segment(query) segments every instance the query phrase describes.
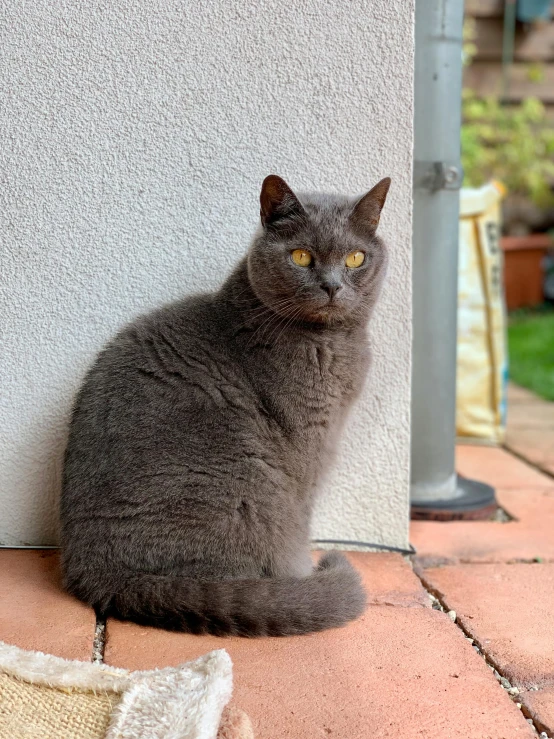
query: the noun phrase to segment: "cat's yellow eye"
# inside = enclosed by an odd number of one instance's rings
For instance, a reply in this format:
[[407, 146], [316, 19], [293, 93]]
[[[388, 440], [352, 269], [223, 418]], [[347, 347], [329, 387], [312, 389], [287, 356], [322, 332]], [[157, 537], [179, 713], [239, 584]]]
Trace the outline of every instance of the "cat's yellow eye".
[[308, 252], [302, 249], [297, 249], [291, 252], [291, 257], [294, 263], [302, 267], [307, 267], [311, 264], [313, 260], [312, 255]]
[[365, 256], [364, 252], [360, 251], [356, 251], [349, 254], [346, 258], [345, 263], [347, 267], [352, 268], [357, 268], [361, 266], [364, 262]]

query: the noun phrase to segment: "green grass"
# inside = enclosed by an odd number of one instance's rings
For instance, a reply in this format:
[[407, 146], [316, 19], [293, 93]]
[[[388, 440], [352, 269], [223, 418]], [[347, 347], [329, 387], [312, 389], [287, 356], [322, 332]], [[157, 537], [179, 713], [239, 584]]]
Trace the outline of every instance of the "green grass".
[[508, 327], [508, 338], [510, 373], [511, 379], [517, 384], [527, 388], [547, 400], [554, 401], [554, 311], [550, 307], [534, 311], [519, 311], [510, 315]]

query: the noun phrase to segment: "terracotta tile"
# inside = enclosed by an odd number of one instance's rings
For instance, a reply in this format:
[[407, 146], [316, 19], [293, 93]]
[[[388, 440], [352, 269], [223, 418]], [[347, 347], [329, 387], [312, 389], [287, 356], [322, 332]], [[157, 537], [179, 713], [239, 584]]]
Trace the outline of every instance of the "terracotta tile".
[[538, 686], [554, 682], [554, 564], [529, 564], [462, 565], [425, 570], [424, 577], [426, 584], [441, 596], [447, 608], [455, 610], [462, 627], [475, 639], [505, 677], [518, 687]]
[[361, 574], [368, 596], [368, 604], [373, 605], [388, 605], [412, 607], [417, 606], [430, 607], [429, 597], [423, 588], [419, 579], [414, 573], [410, 564], [400, 554], [392, 553], [376, 553], [350, 552], [346, 554]]
[[540, 427], [536, 426], [531, 428], [512, 428], [508, 430], [506, 441], [507, 446], [532, 463], [541, 467], [551, 462], [554, 463], [554, 419], [551, 428]]
[[109, 664], [136, 669], [178, 664], [215, 648], [226, 647], [234, 662], [234, 700], [251, 718], [257, 739], [311, 739], [330, 736], [348, 739], [412, 739], [418, 735], [438, 739], [508, 737], [532, 737], [533, 733], [521, 714], [498, 684], [482, 659], [471, 649], [459, 630], [444, 614], [425, 608], [398, 608], [371, 606], [363, 618], [344, 628], [302, 637], [244, 640], [188, 636], [109, 621], [106, 660]]
[[523, 523], [527, 524], [531, 528], [537, 528], [544, 524], [550, 527], [554, 525], [554, 488], [549, 486], [544, 488], [502, 489], [497, 489], [497, 497], [500, 504], [513, 516]]
[[456, 451], [456, 461], [457, 471], [462, 475], [502, 488], [513, 488], [554, 487], [554, 479], [542, 474], [504, 449], [493, 447], [470, 445], [458, 445]]
[[[518, 386], [513, 383], [509, 383], [507, 390], [508, 416], [508, 426], [513, 418], [517, 418], [520, 413], [522, 408], [534, 409], [535, 411], [540, 413], [540, 409], [550, 409], [551, 414], [553, 404], [525, 388]], [[552, 414], [550, 418], [552, 421]]]
[[86, 660], [91, 660], [95, 626], [95, 614], [92, 610], [62, 591], [59, 583], [58, 556], [55, 552], [30, 550], [0, 550], [0, 640], [23, 648], [53, 654], [64, 658]]
[[257, 739], [304, 739], [333, 736], [355, 739], [369, 736], [412, 739], [416, 736], [443, 737], [532, 737], [529, 727], [459, 631], [444, 615], [428, 608], [428, 598], [407, 562], [400, 555], [353, 553], [349, 556], [361, 572], [371, 605], [362, 618], [346, 627], [308, 636], [276, 639], [224, 639], [177, 634], [110, 620], [107, 625], [106, 663], [138, 670], [177, 664], [216, 648], [227, 648], [233, 660], [235, 680], [234, 702], [251, 716]]
[[528, 404], [540, 401], [539, 397], [527, 389], [510, 382], [508, 383], [507, 392], [508, 409], [510, 409], [513, 404], [523, 403]]
[[[519, 428], [508, 432], [506, 443], [519, 454], [535, 463], [543, 460], [554, 459], [554, 418], [551, 429], [537, 426], [530, 428]], [[533, 453], [534, 458], [529, 457], [524, 453], [527, 451]]]
[[506, 447], [547, 472], [554, 475], [554, 404], [536, 396], [520, 388], [510, 387], [508, 393], [508, 419], [506, 439]]
[[524, 706], [529, 715], [533, 720], [539, 731], [545, 732], [550, 736], [554, 736], [554, 687], [537, 691], [526, 691], [520, 695], [518, 699]]
[[538, 401], [531, 403], [525, 403], [521, 402], [511, 406], [508, 414], [507, 435], [508, 439], [515, 432], [521, 429], [529, 429], [554, 430], [554, 404], [543, 401]]
[[432, 566], [433, 562], [499, 562], [532, 561], [538, 557], [548, 561], [554, 561], [554, 487], [541, 488], [529, 488], [497, 489], [497, 498], [501, 506], [518, 519], [507, 523], [493, 522], [436, 522], [412, 521], [410, 529], [410, 539], [417, 552], [417, 562], [422, 566]]

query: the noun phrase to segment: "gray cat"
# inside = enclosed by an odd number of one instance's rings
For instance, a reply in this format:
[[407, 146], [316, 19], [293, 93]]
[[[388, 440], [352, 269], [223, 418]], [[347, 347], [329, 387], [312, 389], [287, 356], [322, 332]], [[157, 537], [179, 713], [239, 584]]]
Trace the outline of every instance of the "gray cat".
[[318, 484], [348, 411], [363, 385], [368, 363], [366, 323], [378, 295], [386, 265], [386, 248], [375, 232], [391, 181], [387, 177], [359, 200], [323, 195], [296, 196], [282, 179], [271, 174], [263, 183], [261, 194], [261, 227], [248, 253], [218, 292], [190, 297], [141, 318], [124, 329], [101, 353], [77, 396], [65, 459], [61, 507], [63, 572], [66, 589], [96, 609], [97, 613], [180, 631], [251, 636], [299, 634], [339, 626], [361, 615], [366, 598], [358, 574], [338, 551], [325, 554], [314, 569], [309, 552], [310, 519]]

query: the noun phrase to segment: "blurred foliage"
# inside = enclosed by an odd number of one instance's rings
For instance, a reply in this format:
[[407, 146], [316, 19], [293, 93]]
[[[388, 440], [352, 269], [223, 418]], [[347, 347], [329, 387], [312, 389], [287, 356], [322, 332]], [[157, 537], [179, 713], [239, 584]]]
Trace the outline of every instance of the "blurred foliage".
[[538, 207], [547, 207], [554, 202], [552, 187], [554, 180], [554, 130], [547, 120], [544, 105], [535, 98], [528, 98], [515, 107], [503, 106], [495, 96], [483, 98], [476, 95], [472, 90], [466, 89], [463, 93], [462, 108], [463, 122], [461, 134], [462, 158], [466, 185], [476, 187], [492, 179], [500, 180], [510, 192], [528, 196]]
[[543, 81], [545, 77], [544, 64], [536, 62], [538, 63], [531, 63], [527, 65], [527, 78], [530, 82], [535, 83], [539, 83]]
[[[472, 89], [464, 89], [462, 103], [462, 129], [461, 133], [462, 163], [465, 175], [464, 185], [476, 188], [493, 179], [501, 181], [511, 193], [525, 196], [542, 209], [554, 204], [554, 195], [552, 188], [554, 181], [554, 129], [547, 119], [545, 107], [540, 100], [531, 97], [514, 106], [503, 105], [497, 96], [480, 97]], [[463, 59], [466, 66], [470, 64], [477, 52], [475, 19], [466, 17], [463, 30]], [[528, 78], [534, 81], [541, 81], [544, 73], [541, 64], [529, 64], [528, 69]]]
[[464, 66], [469, 65], [477, 53], [477, 46], [475, 42], [477, 34], [475, 18], [471, 17], [464, 18], [462, 41], [462, 48], [463, 62]]

